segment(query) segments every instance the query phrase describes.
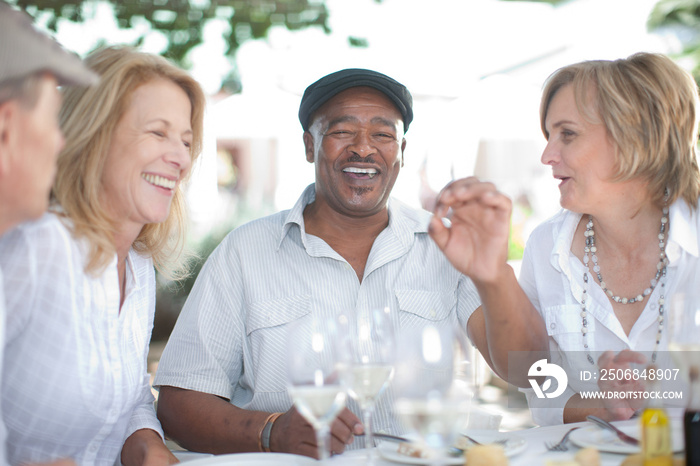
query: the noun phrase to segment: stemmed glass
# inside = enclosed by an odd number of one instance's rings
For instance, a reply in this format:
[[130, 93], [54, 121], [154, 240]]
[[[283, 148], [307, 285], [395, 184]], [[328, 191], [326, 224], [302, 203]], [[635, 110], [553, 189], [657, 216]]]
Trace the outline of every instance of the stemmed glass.
[[688, 380], [691, 366], [695, 366], [697, 371], [700, 367], [700, 292], [695, 289], [700, 282], [696, 282], [692, 287], [681, 287], [678, 292], [671, 296], [670, 304], [668, 329], [669, 333], [668, 347], [674, 360], [681, 370], [684, 380]]
[[[365, 431], [365, 447], [370, 448], [374, 447], [373, 427], [372, 420], [377, 399], [388, 385], [394, 373], [395, 343], [394, 323], [389, 308], [369, 308], [359, 309], [353, 312], [341, 315], [339, 319], [345, 358], [341, 373], [349, 394], [356, 400], [363, 413], [363, 420]], [[369, 462], [372, 462], [373, 456], [370, 450]]]
[[700, 270], [694, 269], [680, 275], [676, 288], [670, 298], [670, 305], [667, 309], [667, 322], [665, 322], [668, 333], [668, 348], [674, 360], [681, 370], [684, 379], [688, 382], [691, 365], [700, 370]]
[[685, 458], [687, 464], [696, 464], [700, 457], [700, 449], [697, 445], [697, 435], [700, 430], [700, 382], [697, 377], [700, 370], [700, 293], [698, 286], [700, 274], [696, 272], [694, 278], [686, 277], [686, 283], [684, 287], [679, 287], [678, 292], [671, 296], [668, 331], [668, 348], [687, 385], [687, 398], [683, 420], [685, 443]]
[[338, 373], [338, 362], [340, 358], [340, 348], [338, 344], [338, 328], [335, 318], [305, 317], [290, 325], [287, 341], [288, 369], [288, 391], [297, 410], [313, 427], [316, 433], [320, 461], [330, 458], [331, 424], [345, 405], [346, 392]]
[[397, 344], [397, 360], [392, 388], [396, 398], [394, 406], [395, 410], [407, 429], [418, 436], [429, 450], [434, 465], [446, 464], [448, 447], [453, 444], [458, 433], [466, 428], [473, 394], [473, 372], [470, 366], [469, 347], [465, 331], [447, 321], [418, 328], [403, 328]]

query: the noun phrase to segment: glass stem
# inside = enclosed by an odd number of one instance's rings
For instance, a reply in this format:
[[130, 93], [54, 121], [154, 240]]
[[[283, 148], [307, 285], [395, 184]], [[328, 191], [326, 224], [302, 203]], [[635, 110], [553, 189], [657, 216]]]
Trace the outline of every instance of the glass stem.
[[375, 447], [374, 436], [374, 431], [372, 423], [373, 411], [374, 407], [372, 403], [368, 403], [368, 404], [363, 410], [364, 423], [365, 435], [365, 448], [371, 449]]
[[374, 449], [375, 445], [374, 438], [373, 415], [374, 407], [374, 403], [369, 403], [364, 407], [363, 412], [365, 435], [365, 448], [368, 449], [367, 462], [366, 464], [369, 466], [374, 466], [374, 456], [375, 454]]
[[319, 456], [319, 460], [322, 462], [327, 460], [330, 458], [331, 436], [331, 432], [330, 425], [324, 423], [316, 428], [316, 433]]

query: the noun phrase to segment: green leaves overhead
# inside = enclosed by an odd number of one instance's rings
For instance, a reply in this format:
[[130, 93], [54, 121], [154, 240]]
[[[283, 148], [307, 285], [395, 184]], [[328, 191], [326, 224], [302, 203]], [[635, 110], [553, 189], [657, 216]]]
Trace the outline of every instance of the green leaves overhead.
[[[116, 21], [120, 28], [127, 29], [133, 27], [134, 20], [144, 19], [150, 23], [153, 30], [159, 31], [167, 37], [168, 45], [163, 54], [183, 65], [186, 54], [194, 47], [202, 43], [204, 24], [213, 19], [219, 19], [227, 22], [230, 26], [230, 31], [224, 36], [228, 46], [227, 55], [233, 56], [240, 45], [247, 40], [265, 37], [271, 26], [278, 25], [284, 26], [291, 30], [296, 30], [308, 27], [320, 27], [326, 32], [330, 32], [328, 25], [328, 11], [323, 0], [103, 0], [112, 5]], [[55, 31], [58, 20], [62, 18], [75, 22], [82, 22], [89, 18], [85, 17], [92, 9], [83, 7], [93, 5], [95, 0], [9, 0], [34, 16], [40, 13], [49, 15], [47, 27]], [[139, 37], [134, 45], [141, 42], [144, 37]]]
[[647, 24], [651, 31], [664, 29], [674, 31], [684, 48], [677, 58], [689, 58], [694, 64], [693, 74], [696, 81], [700, 84], [700, 0], [660, 0], [655, 6], [651, 13]]

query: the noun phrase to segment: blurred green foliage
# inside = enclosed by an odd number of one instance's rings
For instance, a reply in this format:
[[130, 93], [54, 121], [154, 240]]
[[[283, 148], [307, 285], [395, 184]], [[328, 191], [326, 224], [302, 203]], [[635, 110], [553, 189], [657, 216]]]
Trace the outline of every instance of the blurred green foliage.
[[[329, 33], [328, 12], [324, 0], [101, 0], [112, 5], [117, 25], [123, 29], [131, 28], [135, 20], [143, 18], [151, 24], [152, 30], [159, 31], [167, 38], [167, 46], [162, 54], [185, 68], [189, 68], [186, 58], [189, 51], [203, 42], [204, 25], [213, 18], [228, 22], [229, 31], [223, 35], [228, 47], [226, 55], [232, 57], [245, 40], [264, 38], [271, 27], [281, 25], [293, 31], [310, 27], [318, 27]], [[63, 19], [78, 23], [85, 21], [94, 9], [84, 7], [95, 4], [95, 0], [7, 0], [13, 4], [23, 9], [33, 16], [40, 14], [47, 16], [47, 27], [55, 32], [59, 21]], [[138, 46], [145, 40], [143, 34], [131, 45]]]
[[675, 30], [683, 46], [682, 52], [673, 58], [689, 58], [694, 64], [692, 72], [696, 81], [700, 84], [700, 0], [660, 0], [655, 6], [650, 15], [647, 24], [650, 30], [670, 29]]

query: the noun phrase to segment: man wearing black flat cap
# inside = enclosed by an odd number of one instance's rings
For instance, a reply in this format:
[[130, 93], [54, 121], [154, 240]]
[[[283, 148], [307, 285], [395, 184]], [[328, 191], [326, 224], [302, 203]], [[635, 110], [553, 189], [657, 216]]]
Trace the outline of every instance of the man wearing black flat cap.
[[[188, 449], [216, 453], [252, 451], [287, 452], [319, 457], [313, 430], [295, 409], [287, 392], [285, 335], [292, 324], [309, 322], [312, 316], [332, 316], [365, 308], [388, 307], [399, 328], [450, 324], [456, 321], [465, 329], [467, 316], [481, 304], [472, 282], [454, 269], [427, 234], [431, 214], [411, 208], [389, 197], [402, 166], [406, 141], [403, 137], [413, 118], [411, 93], [401, 84], [386, 75], [365, 69], [347, 69], [325, 76], [305, 89], [299, 112], [307, 161], [315, 164], [315, 183], [308, 186], [292, 209], [248, 223], [230, 233], [208, 259], [188, 299], [162, 357], [154, 384], [160, 389], [158, 413], [166, 434]], [[358, 406], [351, 400], [332, 425], [332, 452], [365, 446], [363, 440], [352, 441], [362, 430]], [[391, 395], [379, 398], [374, 417], [374, 430], [400, 434], [402, 430], [389, 407]]]

